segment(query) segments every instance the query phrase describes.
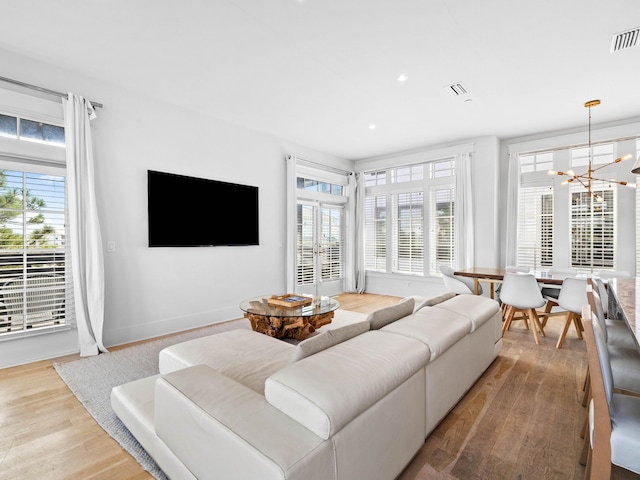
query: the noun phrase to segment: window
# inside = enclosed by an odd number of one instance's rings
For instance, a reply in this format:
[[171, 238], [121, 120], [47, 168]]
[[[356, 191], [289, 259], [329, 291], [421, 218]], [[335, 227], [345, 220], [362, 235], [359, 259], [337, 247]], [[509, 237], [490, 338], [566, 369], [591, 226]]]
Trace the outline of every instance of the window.
[[423, 273], [424, 255], [424, 239], [423, 192], [413, 192], [411, 193], [403, 193], [392, 196], [394, 218], [393, 241], [394, 250], [393, 271], [408, 273]]
[[614, 268], [615, 264], [615, 204], [616, 192], [611, 185], [599, 181], [599, 185], [592, 190], [601, 197], [602, 201], [594, 200], [583, 187], [573, 187], [571, 193], [571, 264], [574, 268], [583, 269], [601, 268], [605, 269]]
[[70, 274], [66, 274], [67, 244], [65, 145], [63, 114], [59, 100], [44, 99], [7, 90], [0, 89], [0, 202], [0, 340], [8, 340], [18, 337], [69, 329], [73, 312]]
[[[587, 273], [610, 269], [628, 269], [628, 262], [636, 256], [636, 251], [628, 248], [626, 239], [633, 227], [634, 213], [634, 192], [607, 180], [619, 178], [630, 182], [634, 181], [629, 162], [613, 163], [619, 151], [635, 153], [636, 140], [622, 139], [592, 145], [569, 148], [558, 146], [551, 152], [519, 153], [520, 167], [519, 204], [518, 208], [516, 258], [512, 260], [520, 265], [543, 270], [553, 267], [571, 267], [582, 273]], [[589, 195], [586, 185], [577, 180], [567, 183], [566, 176], [547, 175], [545, 170], [568, 171], [573, 169], [577, 174], [585, 174], [590, 157], [598, 172], [593, 176], [608, 179], [603, 181], [592, 180], [591, 192], [602, 198], [601, 202]]]
[[341, 291], [344, 274], [345, 222], [345, 209], [348, 202], [348, 174], [341, 172], [334, 172], [315, 168], [304, 165], [296, 165], [296, 231], [295, 278], [291, 279], [297, 287], [304, 287], [295, 291], [302, 293], [309, 293], [315, 288], [317, 293], [321, 287], [326, 292]]
[[427, 163], [402, 166], [365, 173], [366, 196], [365, 203], [365, 268], [371, 271], [420, 275], [440, 275], [439, 265], [453, 265], [454, 239], [453, 219], [454, 211], [454, 180], [455, 162], [452, 158]]
[[314, 192], [318, 192], [341, 196], [344, 195], [344, 186], [339, 184], [334, 184], [324, 181], [300, 177], [297, 177], [297, 188], [303, 190]]
[[[319, 280], [323, 282], [342, 279], [343, 273], [343, 208], [339, 206], [304, 204], [300, 202], [297, 206], [297, 268], [296, 279], [297, 285], [313, 285]], [[320, 271], [320, 278], [315, 274], [317, 265]]]
[[433, 190], [431, 202], [432, 209], [431, 216], [431, 237], [430, 242], [431, 248], [430, 257], [431, 261], [430, 270], [433, 272], [440, 272], [440, 266], [452, 266], [453, 262], [454, 242], [454, 188], [439, 188]]
[[424, 165], [413, 165], [411, 166], [403, 167], [392, 170], [393, 177], [395, 178], [395, 183], [412, 182], [410, 181], [422, 180], [424, 175]]
[[[604, 164], [612, 162], [615, 158], [614, 144], [610, 143], [605, 144], [595, 145], [592, 146], [592, 165]], [[589, 160], [589, 147], [584, 147], [582, 148], [574, 148], [571, 152], [571, 166], [574, 167], [588, 166]]]
[[65, 143], [64, 127], [18, 117], [0, 114], [0, 136], [27, 141], [59, 146], [64, 147]]
[[65, 177], [41, 173], [5, 169], [0, 171], [0, 282], [1, 286], [0, 335], [57, 326], [66, 325], [65, 226]]
[[387, 255], [386, 250], [386, 196], [372, 196], [365, 199], [365, 267], [369, 270], [385, 271], [387, 267], [386, 264]]
[[343, 235], [343, 207], [322, 206], [320, 210], [321, 216], [321, 240], [320, 244], [321, 262], [321, 277], [322, 281], [342, 279], [343, 257], [342, 239]]
[[545, 172], [553, 168], [553, 152], [541, 153], [524, 155], [520, 155], [521, 172], [525, 173], [537, 171], [543, 171]]
[[547, 186], [542, 187], [521, 187], [519, 194], [519, 202], [517, 244], [517, 265], [529, 267], [533, 269], [546, 269], [553, 266], [553, 222], [554, 218], [553, 199], [553, 189]]

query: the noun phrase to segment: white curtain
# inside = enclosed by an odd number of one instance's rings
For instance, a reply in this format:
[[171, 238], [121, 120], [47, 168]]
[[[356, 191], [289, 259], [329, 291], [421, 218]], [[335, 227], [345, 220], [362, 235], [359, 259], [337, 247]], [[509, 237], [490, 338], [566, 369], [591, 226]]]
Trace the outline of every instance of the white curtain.
[[82, 97], [69, 93], [68, 98], [63, 98], [65, 125], [67, 181], [67, 196], [69, 223], [72, 276], [76, 324], [78, 331], [80, 356], [88, 356], [107, 351], [103, 344], [102, 336], [104, 315], [104, 265], [101, 235], [98, 219], [94, 181], [94, 165], [90, 121], [96, 115], [92, 105]]
[[509, 154], [506, 208], [506, 214], [505, 227], [506, 231], [505, 240], [506, 245], [505, 262], [506, 265], [517, 265], [517, 227], [518, 217], [519, 195], [520, 164], [518, 160], [518, 154]]
[[454, 253], [454, 257], [457, 268], [466, 268], [474, 266], [474, 232], [472, 187], [471, 170], [471, 155], [467, 153], [455, 155], [455, 177], [456, 181], [455, 192], [455, 205], [454, 228], [455, 236]]
[[345, 272], [345, 290], [348, 292], [363, 293], [365, 289], [364, 240], [364, 204], [365, 198], [364, 175], [352, 173], [349, 177], [348, 191], [349, 195], [349, 222], [347, 226], [347, 236], [350, 247], [346, 253]]
[[295, 293], [296, 279], [296, 260], [297, 256], [296, 245], [296, 213], [297, 209], [296, 196], [296, 163], [297, 161], [295, 156], [288, 156], [286, 160], [286, 261], [286, 280], [287, 292]]

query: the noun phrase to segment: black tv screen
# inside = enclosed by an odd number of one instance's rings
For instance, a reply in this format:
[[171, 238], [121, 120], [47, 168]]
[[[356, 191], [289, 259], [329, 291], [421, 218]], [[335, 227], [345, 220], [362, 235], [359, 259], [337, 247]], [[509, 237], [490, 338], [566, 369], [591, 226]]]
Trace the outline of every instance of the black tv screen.
[[179, 175], [148, 170], [148, 219], [149, 247], [230, 246], [259, 245], [258, 187]]

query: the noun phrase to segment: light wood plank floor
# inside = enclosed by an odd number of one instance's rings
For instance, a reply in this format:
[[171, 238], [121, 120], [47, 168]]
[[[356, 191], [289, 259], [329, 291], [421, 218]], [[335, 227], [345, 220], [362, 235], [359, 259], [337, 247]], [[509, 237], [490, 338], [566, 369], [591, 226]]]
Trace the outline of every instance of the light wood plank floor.
[[[585, 412], [580, 402], [586, 366], [585, 344], [571, 330], [563, 348], [556, 351], [555, 346], [563, 321], [562, 317], [550, 318], [542, 345], [535, 346], [532, 334], [517, 321], [505, 336], [502, 353], [463, 399], [430, 436], [398, 480], [448, 479], [581, 479], [585, 469], [577, 463], [582, 443], [579, 434]], [[52, 366], [51, 360], [0, 370], [0, 479], [146, 479], [151, 478], [119, 445], [100, 428], [58, 376]], [[399, 301], [397, 297], [374, 295], [344, 295], [339, 297], [344, 309], [365, 312]], [[54, 361], [69, 361], [79, 357], [69, 356]]]

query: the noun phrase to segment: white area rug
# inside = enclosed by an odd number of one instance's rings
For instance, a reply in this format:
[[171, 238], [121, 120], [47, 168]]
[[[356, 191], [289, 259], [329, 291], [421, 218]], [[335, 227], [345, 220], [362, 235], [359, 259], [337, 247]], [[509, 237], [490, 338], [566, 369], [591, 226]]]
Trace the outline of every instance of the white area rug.
[[111, 389], [115, 386], [159, 373], [158, 354], [165, 347], [192, 339], [241, 328], [251, 329], [248, 319], [240, 319], [205, 328], [96, 356], [65, 363], [54, 363], [54, 367], [59, 375], [101, 427], [141, 464], [143, 468], [157, 479], [164, 480], [166, 476], [113, 412], [110, 402]]

